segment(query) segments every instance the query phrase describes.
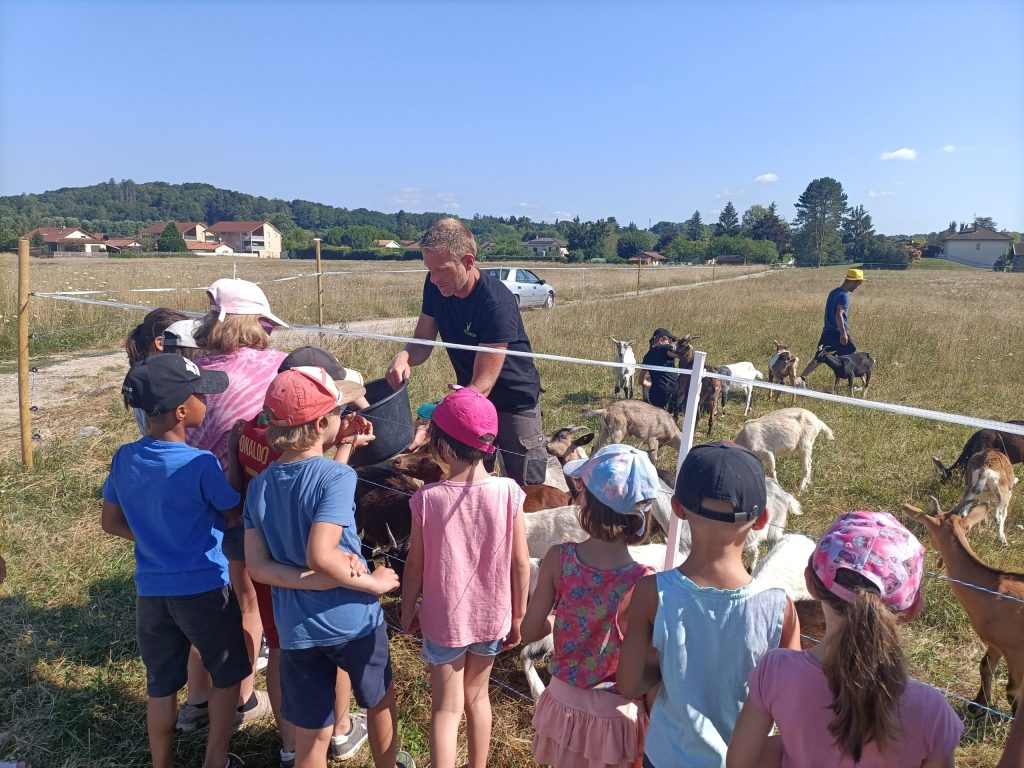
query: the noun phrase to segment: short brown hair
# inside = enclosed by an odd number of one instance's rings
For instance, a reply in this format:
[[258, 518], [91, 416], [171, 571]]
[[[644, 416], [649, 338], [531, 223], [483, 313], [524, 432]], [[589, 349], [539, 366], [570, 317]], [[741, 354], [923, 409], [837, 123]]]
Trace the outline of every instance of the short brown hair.
[[638, 514], [620, 514], [596, 498], [584, 485], [582, 491], [582, 503], [579, 507], [578, 515], [580, 524], [584, 531], [592, 537], [604, 541], [614, 541], [623, 535], [628, 546], [642, 543], [646, 538], [650, 513], [645, 511], [642, 516]]
[[455, 218], [445, 218], [437, 221], [428, 229], [420, 242], [421, 251], [447, 251], [453, 260], [460, 260], [466, 255], [471, 255], [475, 258], [477, 254], [477, 245], [474, 235], [463, 222]]
[[210, 354], [229, 354], [243, 347], [263, 350], [270, 348], [270, 336], [262, 326], [258, 315], [226, 315], [223, 321], [219, 320], [219, 312], [215, 310], [208, 313], [202, 320], [194, 332], [194, 338], [198, 346]]
[[[267, 430], [267, 442], [275, 451], [282, 453], [287, 450], [300, 451], [306, 450], [316, 444], [319, 439], [317, 428], [320, 421], [328, 416], [340, 412], [341, 408], [339, 406], [327, 414], [304, 424], [292, 426], [280, 426], [270, 423]], [[264, 412], [268, 420], [273, 417], [268, 413]]]

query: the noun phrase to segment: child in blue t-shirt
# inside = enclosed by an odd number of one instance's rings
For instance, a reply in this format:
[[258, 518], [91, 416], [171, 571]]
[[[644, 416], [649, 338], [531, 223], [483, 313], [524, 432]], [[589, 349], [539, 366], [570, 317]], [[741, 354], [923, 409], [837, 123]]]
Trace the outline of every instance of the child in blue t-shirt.
[[356, 473], [347, 465], [324, 458], [324, 450], [338, 443], [341, 406], [365, 393], [362, 387], [347, 381], [335, 382], [323, 368], [298, 366], [279, 374], [269, 386], [264, 403], [268, 444], [281, 455], [249, 483], [245, 503], [245, 551], [247, 567], [255, 580], [272, 586], [273, 607], [281, 650], [282, 715], [295, 726], [295, 761], [304, 768], [325, 768], [335, 715], [335, 681], [337, 668], [348, 672], [357, 703], [367, 709], [368, 738], [376, 768], [415, 767], [410, 755], [396, 752], [397, 726], [388, 639], [379, 597], [400, 586], [394, 570], [380, 567], [369, 574], [361, 557], [354, 516]]
[[205, 415], [204, 395], [225, 391], [228, 377], [222, 372], [201, 370], [192, 361], [177, 355], [152, 355], [132, 367], [121, 388], [129, 405], [142, 410], [149, 422], [149, 435], [118, 449], [113, 458], [109, 476], [103, 487], [102, 528], [107, 532], [135, 542], [138, 644], [147, 675], [147, 728], [154, 767], [172, 766], [171, 751], [176, 715], [176, 694], [185, 684], [190, 645], [197, 648], [214, 685], [209, 701], [209, 730], [204, 768], [229, 768], [236, 763], [227, 753], [241, 680], [251, 672], [241, 626], [240, 608], [228, 582], [228, 563], [221, 550], [223, 516], [239, 516], [239, 494], [225, 478], [214, 455], [185, 444], [185, 428], [199, 426]]

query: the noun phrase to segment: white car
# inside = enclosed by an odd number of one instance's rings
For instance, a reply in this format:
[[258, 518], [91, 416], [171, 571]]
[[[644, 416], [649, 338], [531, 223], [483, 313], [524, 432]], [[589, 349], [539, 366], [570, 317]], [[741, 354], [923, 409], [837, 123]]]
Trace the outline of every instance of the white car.
[[538, 307], [553, 308], [555, 301], [555, 289], [529, 269], [517, 268], [505, 268], [489, 267], [481, 269], [481, 272], [497, 277], [514, 295], [518, 306], [522, 308], [531, 307]]

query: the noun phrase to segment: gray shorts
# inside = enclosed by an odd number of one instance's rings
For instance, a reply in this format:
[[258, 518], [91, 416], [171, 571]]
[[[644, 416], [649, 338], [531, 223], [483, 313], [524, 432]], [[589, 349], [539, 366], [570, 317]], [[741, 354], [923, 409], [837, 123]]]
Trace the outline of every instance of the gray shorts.
[[496, 444], [502, 455], [502, 460], [508, 477], [520, 483], [529, 484], [543, 484], [546, 477], [547, 467], [547, 454], [545, 437], [542, 427], [540, 406], [538, 406], [532, 409], [515, 413], [498, 412], [498, 432]]
[[236, 597], [228, 585], [211, 591], [187, 596], [148, 597], [137, 596], [136, 617], [138, 645], [146, 670], [147, 695], [156, 698], [173, 695], [184, 686], [187, 680], [187, 666], [190, 647], [194, 645], [198, 650], [215, 688], [229, 688], [251, 674], [252, 669], [242, 630], [241, 615]]
[[244, 537], [245, 530], [244, 525], [238, 525], [230, 528], [226, 528], [223, 532], [222, 550], [225, 556], [229, 561], [240, 562], [245, 562]]

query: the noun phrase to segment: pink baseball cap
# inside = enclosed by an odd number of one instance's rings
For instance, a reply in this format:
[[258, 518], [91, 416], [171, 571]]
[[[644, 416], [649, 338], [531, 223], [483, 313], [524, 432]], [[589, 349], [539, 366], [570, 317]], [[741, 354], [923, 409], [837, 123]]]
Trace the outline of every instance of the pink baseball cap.
[[257, 315], [268, 320], [277, 326], [288, 328], [289, 326], [272, 313], [266, 296], [258, 285], [249, 281], [233, 278], [222, 278], [214, 282], [207, 290], [211, 305], [211, 310], [219, 312], [219, 320], [224, 321], [226, 314], [249, 315]]
[[847, 602], [854, 602], [856, 594], [835, 581], [840, 568], [854, 571], [876, 586], [884, 604], [895, 612], [902, 612], [912, 607], [918, 600], [923, 571], [924, 547], [891, 513], [877, 511], [858, 510], [840, 516], [819, 540], [811, 561], [814, 572], [829, 591]]
[[318, 419], [334, 409], [362, 396], [366, 392], [363, 387], [347, 381], [335, 382], [324, 369], [315, 367], [295, 367], [278, 374], [271, 383], [265, 396], [264, 407], [269, 413], [269, 422], [277, 426], [298, 426]]
[[434, 409], [430, 419], [445, 433], [459, 442], [487, 453], [493, 453], [496, 448], [493, 443], [498, 431], [498, 420], [495, 407], [485, 396], [467, 386], [459, 389], [442, 399]]

